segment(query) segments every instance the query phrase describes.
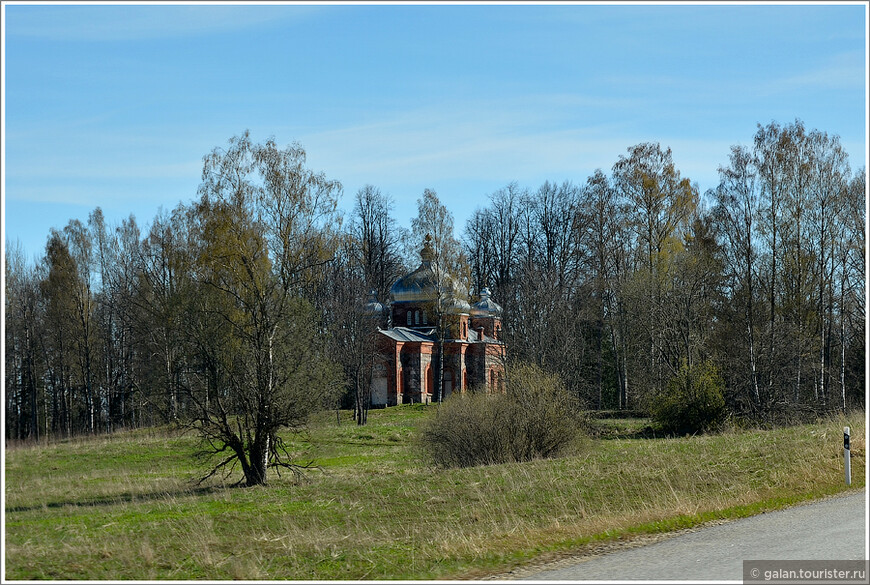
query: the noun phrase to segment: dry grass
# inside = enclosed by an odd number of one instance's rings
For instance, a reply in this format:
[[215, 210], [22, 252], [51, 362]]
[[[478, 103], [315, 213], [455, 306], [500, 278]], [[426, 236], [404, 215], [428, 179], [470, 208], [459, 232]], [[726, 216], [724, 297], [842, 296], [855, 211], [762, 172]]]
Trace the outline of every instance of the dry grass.
[[323, 465], [300, 483], [274, 478], [267, 488], [230, 489], [216, 485], [197, 491], [189, 480], [197, 474], [186, 455], [193, 450], [192, 440], [168, 436], [134, 437], [130, 440], [92, 441], [7, 451], [6, 500], [6, 579], [422, 579], [473, 578], [519, 565], [541, 555], [579, 549], [592, 543], [684, 528], [718, 518], [743, 516], [842, 491], [842, 426], [852, 426], [853, 488], [863, 487], [865, 447], [863, 413], [818, 424], [770, 431], [748, 431], [679, 439], [614, 439], [589, 442], [578, 455], [554, 460], [443, 470], [423, 464], [411, 440], [427, 409], [405, 407], [370, 413], [369, 426], [336, 425], [327, 418], [313, 429], [309, 440], [295, 438], [294, 449]]

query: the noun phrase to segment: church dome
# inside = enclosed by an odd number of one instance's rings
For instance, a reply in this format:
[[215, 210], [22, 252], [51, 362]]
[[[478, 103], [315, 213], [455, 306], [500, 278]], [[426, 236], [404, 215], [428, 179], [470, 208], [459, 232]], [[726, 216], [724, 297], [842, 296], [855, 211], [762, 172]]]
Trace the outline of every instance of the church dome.
[[363, 314], [374, 317], [380, 317], [384, 315], [386, 311], [385, 306], [377, 301], [377, 293], [373, 288], [370, 292], [367, 302], [363, 308]]
[[484, 287], [480, 294], [481, 297], [479, 301], [473, 304], [471, 308], [471, 314], [474, 316], [499, 316], [503, 308], [490, 298], [491, 293], [488, 287]]
[[409, 274], [397, 280], [389, 290], [393, 301], [398, 303], [407, 302], [431, 302], [436, 296], [435, 289], [436, 279], [432, 264], [434, 253], [431, 244], [431, 237], [427, 234], [424, 246], [420, 253], [422, 261], [419, 267]]
[[[436, 288], [437, 280], [434, 264], [434, 252], [431, 241], [431, 235], [427, 234], [421, 252], [421, 264], [417, 269], [396, 281], [391, 288], [390, 292], [393, 303], [407, 303], [422, 304], [435, 302], [438, 296]], [[442, 281], [445, 285], [443, 292], [443, 303], [445, 311], [452, 314], [470, 313], [472, 308], [465, 298], [460, 283], [453, 277], [447, 275]]]
[[471, 305], [465, 300], [457, 296], [451, 296], [445, 300], [444, 304], [446, 312], [452, 314], [470, 314], [472, 310]]

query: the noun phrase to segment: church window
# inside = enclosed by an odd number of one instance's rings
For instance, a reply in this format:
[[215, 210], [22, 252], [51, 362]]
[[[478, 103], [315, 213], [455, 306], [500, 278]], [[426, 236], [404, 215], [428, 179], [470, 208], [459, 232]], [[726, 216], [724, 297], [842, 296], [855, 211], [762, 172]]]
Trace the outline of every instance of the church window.
[[412, 323], [412, 316], [411, 311], [409, 311], [406, 314], [407, 320], [407, 324], [409, 327]]
[[426, 312], [424, 310], [422, 314], [423, 323], [426, 324], [428, 323], [427, 316]]
[[415, 324], [418, 325], [420, 324], [420, 311], [415, 311]]

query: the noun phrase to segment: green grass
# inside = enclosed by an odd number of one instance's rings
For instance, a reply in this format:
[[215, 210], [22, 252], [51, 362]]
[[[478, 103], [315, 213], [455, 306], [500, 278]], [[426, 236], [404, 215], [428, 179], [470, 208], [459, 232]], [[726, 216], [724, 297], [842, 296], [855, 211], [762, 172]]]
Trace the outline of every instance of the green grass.
[[541, 556], [581, 549], [593, 543], [679, 529], [722, 518], [737, 518], [844, 491], [842, 465], [842, 426], [851, 426], [853, 489], [864, 487], [864, 419], [862, 413], [817, 424], [766, 431], [741, 431], [679, 439], [639, 438], [646, 421], [609, 419], [600, 440], [586, 440], [575, 455], [556, 460], [449, 470], [428, 466], [415, 442], [419, 425], [436, 407], [406, 406], [370, 412], [368, 426], [358, 427], [346, 417], [338, 427], [334, 413], [321, 416], [306, 434], [287, 438], [299, 461], [317, 464], [299, 483], [291, 475], [271, 476], [269, 487], [229, 488], [217, 481], [197, 488], [194, 481], [203, 473], [188, 455], [197, 447], [194, 438], [163, 431], [143, 431], [6, 450], [6, 579], [183, 579], [322, 580], [474, 578], [511, 568]]

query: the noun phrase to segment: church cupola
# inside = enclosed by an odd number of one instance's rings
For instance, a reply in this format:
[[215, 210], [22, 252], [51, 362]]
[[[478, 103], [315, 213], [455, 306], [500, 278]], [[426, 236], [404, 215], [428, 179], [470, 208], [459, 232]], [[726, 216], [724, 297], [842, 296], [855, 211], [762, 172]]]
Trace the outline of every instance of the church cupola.
[[472, 328], [476, 329], [482, 329], [484, 334], [495, 339], [501, 339], [501, 321], [502, 307], [491, 298], [491, 293], [488, 287], [484, 287], [480, 293], [480, 300], [471, 306], [471, 320]]
[[472, 306], [472, 316], [500, 316], [503, 308], [491, 299], [491, 293], [488, 287], [484, 287], [480, 293], [480, 300]]
[[377, 293], [373, 288], [369, 294], [367, 302], [364, 305], [362, 311], [365, 316], [373, 320], [378, 322], [379, 325], [386, 325], [387, 310], [386, 307], [377, 300]]
[[431, 242], [432, 242], [432, 238], [431, 234], [426, 234], [423, 247], [420, 252], [422, 262], [422, 266], [430, 267], [434, 259], [435, 254]]

